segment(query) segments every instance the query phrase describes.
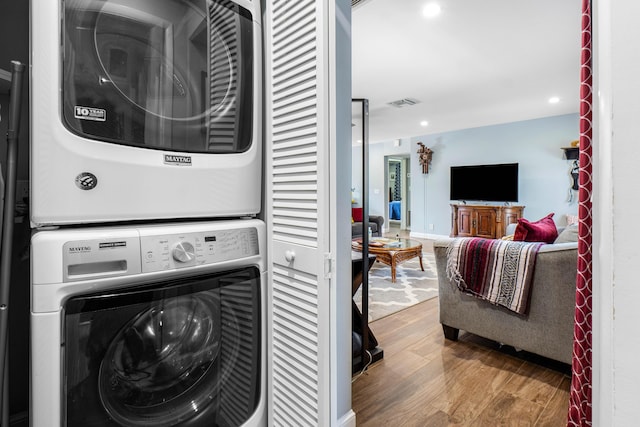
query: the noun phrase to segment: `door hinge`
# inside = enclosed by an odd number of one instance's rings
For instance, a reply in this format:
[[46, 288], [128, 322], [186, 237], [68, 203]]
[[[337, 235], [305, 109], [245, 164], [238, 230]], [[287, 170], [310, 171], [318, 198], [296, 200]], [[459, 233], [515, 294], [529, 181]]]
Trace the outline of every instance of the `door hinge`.
[[324, 278], [326, 279], [330, 279], [333, 277], [334, 265], [335, 262], [333, 258], [332, 259], [332, 255], [330, 252], [324, 254]]

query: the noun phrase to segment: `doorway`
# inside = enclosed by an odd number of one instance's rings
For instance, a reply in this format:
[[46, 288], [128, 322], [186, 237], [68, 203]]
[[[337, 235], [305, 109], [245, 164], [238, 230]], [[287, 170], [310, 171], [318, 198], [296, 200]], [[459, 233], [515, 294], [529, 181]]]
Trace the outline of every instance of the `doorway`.
[[409, 231], [411, 223], [410, 219], [411, 205], [411, 181], [409, 163], [409, 155], [394, 155], [392, 156], [385, 156], [385, 180], [387, 189], [385, 193], [385, 202], [388, 207], [385, 212], [385, 220], [388, 225], [387, 229], [391, 232], [397, 231], [398, 232]]

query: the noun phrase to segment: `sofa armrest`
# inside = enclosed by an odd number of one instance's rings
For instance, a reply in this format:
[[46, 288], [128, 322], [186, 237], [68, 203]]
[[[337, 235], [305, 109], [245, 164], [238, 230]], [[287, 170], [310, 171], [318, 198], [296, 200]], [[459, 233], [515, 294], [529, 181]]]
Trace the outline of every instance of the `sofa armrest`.
[[[373, 236], [378, 237], [382, 237], [382, 226], [384, 222], [384, 217], [375, 215], [369, 215], [369, 225], [372, 230]], [[361, 237], [363, 234], [363, 222], [353, 222], [352, 225], [352, 238]]]
[[377, 226], [381, 236], [382, 234], [382, 227], [384, 223], [384, 217], [382, 216], [374, 215], [370, 215], [369, 218], [369, 222], [374, 222], [378, 225]]

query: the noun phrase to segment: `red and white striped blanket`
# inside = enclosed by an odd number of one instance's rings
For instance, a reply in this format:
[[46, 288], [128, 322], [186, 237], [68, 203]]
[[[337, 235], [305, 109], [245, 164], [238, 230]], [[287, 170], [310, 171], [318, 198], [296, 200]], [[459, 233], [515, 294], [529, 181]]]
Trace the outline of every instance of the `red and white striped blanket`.
[[528, 307], [528, 302], [535, 263], [537, 253], [542, 244], [538, 242], [526, 242], [476, 238], [457, 238], [450, 243], [447, 250], [447, 277], [457, 284], [458, 288], [462, 291], [513, 311], [520, 314], [526, 314]]

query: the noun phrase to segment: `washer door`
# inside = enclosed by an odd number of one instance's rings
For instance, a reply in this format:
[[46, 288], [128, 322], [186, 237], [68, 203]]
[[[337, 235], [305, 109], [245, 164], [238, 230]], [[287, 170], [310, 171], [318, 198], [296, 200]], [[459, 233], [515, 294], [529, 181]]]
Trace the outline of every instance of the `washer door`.
[[260, 326], [259, 273], [254, 267], [246, 270], [144, 286], [116, 293], [74, 297], [65, 304], [64, 344], [66, 412], [67, 426], [227, 426], [243, 424], [253, 413], [259, 400]]

